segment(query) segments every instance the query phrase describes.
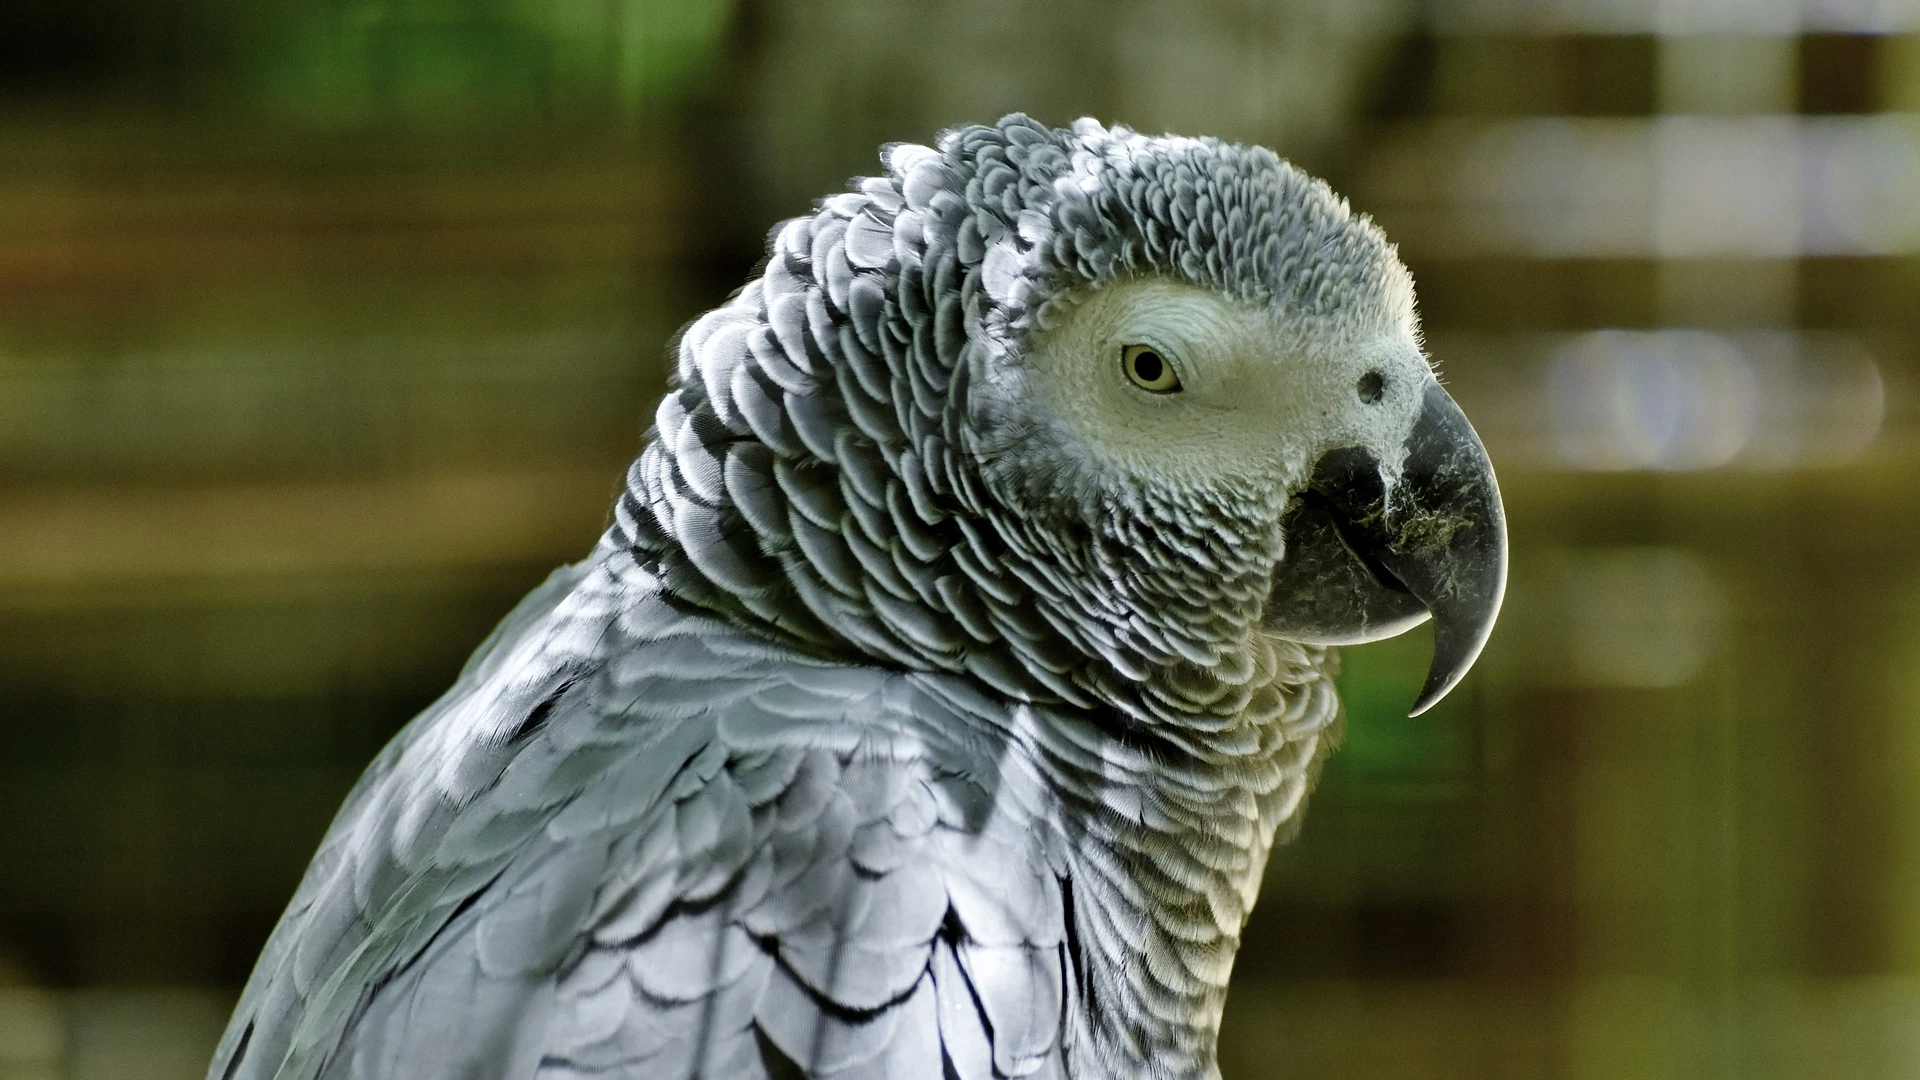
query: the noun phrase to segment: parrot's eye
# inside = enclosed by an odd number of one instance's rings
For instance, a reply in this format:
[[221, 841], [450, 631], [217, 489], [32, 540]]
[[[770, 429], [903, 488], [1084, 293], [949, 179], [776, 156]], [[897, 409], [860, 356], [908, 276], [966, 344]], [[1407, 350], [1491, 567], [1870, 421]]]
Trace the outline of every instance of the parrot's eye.
[[1125, 345], [1122, 350], [1122, 364], [1124, 372], [1131, 382], [1142, 389], [1156, 394], [1168, 394], [1180, 391], [1182, 387], [1181, 381], [1171, 365], [1151, 346], [1140, 344]]

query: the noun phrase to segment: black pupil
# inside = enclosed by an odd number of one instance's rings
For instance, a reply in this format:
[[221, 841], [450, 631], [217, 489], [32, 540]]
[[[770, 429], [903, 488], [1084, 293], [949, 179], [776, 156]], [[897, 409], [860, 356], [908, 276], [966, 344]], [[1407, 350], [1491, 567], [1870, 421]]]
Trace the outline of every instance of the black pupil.
[[1136, 354], [1134, 362], [1136, 373], [1143, 382], [1152, 383], [1158, 382], [1163, 375], [1164, 367], [1162, 360], [1156, 353], [1144, 350]]

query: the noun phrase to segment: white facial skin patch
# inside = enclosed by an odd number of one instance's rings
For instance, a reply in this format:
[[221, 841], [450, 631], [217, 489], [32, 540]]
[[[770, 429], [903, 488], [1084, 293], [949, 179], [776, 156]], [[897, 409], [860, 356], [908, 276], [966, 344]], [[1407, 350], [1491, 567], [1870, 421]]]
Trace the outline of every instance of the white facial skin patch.
[[[1100, 462], [1138, 482], [1182, 488], [1274, 483], [1287, 493], [1299, 489], [1315, 460], [1336, 447], [1364, 447], [1394, 475], [1433, 374], [1410, 333], [1355, 343], [1276, 317], [1271, 311], [1214, 292], [1162, 279], [1122, 281], [1094, 291], [1028, 344], [1023, 358], [1039, 405], [1054, 413]], [[1122, 360], [1132, 346], [1147, 346], [1177, 375], [1179, 390], [1154, 393], [1130, 377]]]

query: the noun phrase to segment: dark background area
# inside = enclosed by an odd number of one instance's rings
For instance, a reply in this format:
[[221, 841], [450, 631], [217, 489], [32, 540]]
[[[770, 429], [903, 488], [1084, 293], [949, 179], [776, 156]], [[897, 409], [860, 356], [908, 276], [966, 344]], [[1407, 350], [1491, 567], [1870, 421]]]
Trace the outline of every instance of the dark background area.
[[1264, 143], [1331, 181], [1398, 240], [1418, 283], [1431, 354], [1500, 468], [1515, 544], [1509, 608], [1478, 670], [1440, 710], [1404, 719], [1426, 663], [1421, 635], [1346, 652], [1350, 729], [1294, 845], [1276, 854], [1241, 956], [1221, 1050], [1227, 1077], [1920, 1078], [1920, 453], [1914, 409], [1920, 338], [1920, 3], [1771, 0], [1013, 2], [1009, 0], [280, 0], [11, 0], [0, 7], [0, 1079], [198, 1077], [233, 996], [345, 789], [390, 734], [441, 691], [489, 626], [553, 566], [587, 551], [648, 424], [674, 330], [744, 281], [772, 224], [877, 167], [876, 147], [1017, 110]]

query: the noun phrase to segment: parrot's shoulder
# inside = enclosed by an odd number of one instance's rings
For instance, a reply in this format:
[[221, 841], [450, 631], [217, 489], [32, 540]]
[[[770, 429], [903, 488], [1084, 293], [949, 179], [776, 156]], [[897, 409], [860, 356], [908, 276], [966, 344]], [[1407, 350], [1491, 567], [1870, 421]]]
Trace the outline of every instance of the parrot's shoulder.
[[254, 969], [212, 1064], [210, 1079], [310, 1075], [309, 1063], [353, 999], [354, 979], [374, 974], [404, 954], [406, 941], [430, 925], [437, 899], [474, 891], [485, 883], [459, 872], [460, 862], [445, 860], [448, 834], [476, 806], [481, 789], [500, 778], [513, 755], [512, 739], [488, 739], [487, 730], [510, 735], [515, 716], [541, 707], [558, 687], [552, 677], [591, 629], [591, 597], [610, 588], [599, 565], [590, 561], [558, 569], [516, 606], [479, 647], [446, 693], [402, 729], [363, 772], [336, 815]]
[[820, 1076], [863, 1062], [895, 1061], [902, 1075], [940, 1075], [942, 1054], [967, 1076], [1031, 1065], [1059, 1049], [1067, 988], [1062, 903], [1067, 843], [1045, 778], [1007, 704], [958, 680], [820, 662], [634, 596], [595, 569], [559, 573], [510, 616], [449, 693], [384, 751], [347, 802], [262, 959], [214, 1064], [213, 1077], [395, 1076], [568, 1074], [657, 1056], [663, 1077], [713, 1071], [722, 1059], [798, 1061]]

